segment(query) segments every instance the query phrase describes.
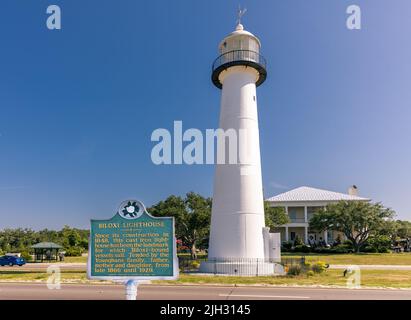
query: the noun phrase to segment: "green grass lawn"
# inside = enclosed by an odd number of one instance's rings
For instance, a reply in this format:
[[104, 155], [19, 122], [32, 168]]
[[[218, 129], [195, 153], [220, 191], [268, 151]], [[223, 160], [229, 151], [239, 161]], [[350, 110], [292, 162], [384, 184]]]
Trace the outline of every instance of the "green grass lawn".
[[[342, 270], [327, 270], [326, 272], [312, 276], [302, 275], [293, 277], [289, 276], [273, 277], [243, 277], [209, 276], [181, 275], [177, 282], [165, 281], [159, 281], [155, 283], [171, 283], [211, 284], [228, 284], [232, 285], [236, 284], [249, 285], [290, 285], [329, 286], [346, 286], [348, 278], [344, 278]], [[361, 285], [368, 287], [381, 287], [404, 288], [411, 288], [411, 271], [400, 271], [396, 270], [392, 271], [382, 270], [365, 270], [361, 272]]]
[[66, 257], [65, 256], [64, 261], [60, 262], [62, 263], [87, 263], [87, 256], [82, 256], [80, 257]]
[[[42, 281], [46, 282], [50, 275], [45, 272], [31, 271], [16, 271], [0, 271], [0, 281]], [[62, 282], [73, 281], [79, 282], [87, 280], [86, 272], [72, 271], [65, 271], [61, 273], [61, 278]]]
[[[305, 254], [306, 259], [307, 262], [319, 261], [323, 261], [329, 264], [351, 265], [411, 265], [411, 253], [385, 253], [381, 254], [377, 253], [362, 253], [358, 254], [331, 254], [333, 255], [325, 254]], [[287, 258], [300, 258], [303, 254], [283, 253], [282, 257], [286, 259]]]
[[[178, 281], [157, 281], [154, 283], [179, 284], [190, 284], [249, 285], [304, 285], [345, 286], [347, 279], [343, 277], [343, 270], [327, 270], [326, 272], [312, 276], [303, 275], [292, 277], [288, 276], [276, 277], [237, 277], [215, 276], [205, 276], [185, 274], [181, 274]], [[372, 264], [381, 265], [411, 265], [411, 253], [391, 254], [335, 254], [331, 255], [323, 254], [305, 254], [307, 262], [323, 261], [330, 264], [356, 265], [368, 265]], [[411, 288], [411, 271], [399, 270], [362, 270], [361, 273], [362, 286], [369, 287]], [[0, 270], [0, 281], [35, 281], [46, 282], [49, 276], [46, 272], [18, 270]], [[63, 271], [61, 276], [62, 282], [76, 282], [83, 283], [88, 282], [85, 271]], [[64, 263], [87, 263], [87, 257], [66, 257]], [[282, 258], [300, 258], [302, 254], [292, 254], [284, 253]]]
[[[411, 253], [391, 253], [377, 254], [371, 253], [349, 254], [303, 254], [287, 253], [283, 253], [283, 258], [299, 258], [303, 255], [305, 255], [308, 262], [311, 261], [318, 261], [320, 260], [330, 264], [341, 264], [345, 265], [349, 264], [368, 265], [372, 264], [383, 265], [411, 265]], [[87, 263], [87, 257], [65, 257], [65, 260], [61, 263]], [[189, 258], [190, 254], [186, 254], [187, 258]]]
[[[320, 286], [346, 286], [347, 278], [343, 277], [342, 270], [327, 270], [326, 272], [312, 276], [302, 275], [293, 277], [289, 276], [273, 277], [238, 277], [216, 276], [208, 276], [181, 274], [179, 280], [175, 281], [154, 281], [154, 283], [163, 284], [207, 284], [230, 285], [288, 285], [293, 286], [297, 285]], [[411, 271], [395, 270], [391, 271], [387, 270], [363, 270], [361, 273], [361, 282], [362, 286], [369, 287], [411, 288]], [[46, 282], [49, 275], [45, 273], [12, 270], [14, 271], [0, 271], [0, 281], [31, 281]], [[87, 279], [86, 272], [72, 271], [63, 271], [61, 277], [62, 282], [68, 282], [85, 283], [89, 282]]]

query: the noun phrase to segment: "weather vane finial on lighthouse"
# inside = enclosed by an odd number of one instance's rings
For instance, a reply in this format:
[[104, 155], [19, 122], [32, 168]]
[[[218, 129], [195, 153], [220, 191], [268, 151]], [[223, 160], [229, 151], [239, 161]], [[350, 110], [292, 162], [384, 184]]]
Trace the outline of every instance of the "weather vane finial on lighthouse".
[[241, 20], [243, 16], [244, 16], [247, 11], [246, 7], [245, 9], [244, 7], [242, 10], [241, 5], [239, 5], [238, 14], [238, 16], [237, 25], [241, 25]]

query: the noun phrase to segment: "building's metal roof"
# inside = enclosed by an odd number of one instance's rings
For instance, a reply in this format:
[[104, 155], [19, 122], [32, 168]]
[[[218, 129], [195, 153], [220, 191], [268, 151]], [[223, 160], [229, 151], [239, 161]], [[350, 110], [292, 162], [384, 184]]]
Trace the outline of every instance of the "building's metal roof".
[[31, 248], [40, 249], [59, 249], [63, 247], [55, 243], [49, 242], [42, 242], [31, 246]]
[[370, 199], [364, 198], [358, 196], [346, 194], [330, 191], [314, 188], [303, 186], [278, 195], [265, 200], [272, 202], [305, 202], [316, 201], [320, 202], [333, 201], [370, 201]]

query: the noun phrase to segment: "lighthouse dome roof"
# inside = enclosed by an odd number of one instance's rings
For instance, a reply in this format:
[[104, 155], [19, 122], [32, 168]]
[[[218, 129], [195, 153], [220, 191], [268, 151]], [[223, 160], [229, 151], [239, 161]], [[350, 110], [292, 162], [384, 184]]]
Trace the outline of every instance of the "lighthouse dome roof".
[[258, 43], [259, 47], [261, 47], [261, 43], [260, 41], [255, 35], [248, 31], [244, 29], [244, 27], [241, 23], [237, 25], [236, 30], [231, 33], [221, 41], [220, 46], [225, 42], [230, 39], [239, 36], [247, 36], [255, 39]]
[[250, 36], [255, 37], [252, 33], [246, 30], [244, 30], [244, 26], [242, 24], [238, 24], [235, 31], [233, 31], [230, 35], [230, 36], [235, 35], [246, 35]]
[[250, 32], [246, 30], [244, 30], [244, 26], [240, 23], [239, 23], [234, 31], [232, 32], [226, 37], [221, 41], [219, 46], [220, 48], [223, 44], [231, 39], [238, 37], [249, 37], [255, 39], [257, 42], [259, 47], [261, 48], [261, 44], [260, 39], [258, 39], [255, 35]]

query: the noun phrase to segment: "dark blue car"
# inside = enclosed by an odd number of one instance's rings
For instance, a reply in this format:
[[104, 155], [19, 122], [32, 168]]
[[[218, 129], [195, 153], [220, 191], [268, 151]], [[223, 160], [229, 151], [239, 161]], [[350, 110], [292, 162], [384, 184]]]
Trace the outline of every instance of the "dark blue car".
[[15, 265], [22, 266], [27, 263], [26, 262], [24, 258], [21, 258], [13, 256], [4, 256], [0, 257], [0, 266], [13, 266]]

